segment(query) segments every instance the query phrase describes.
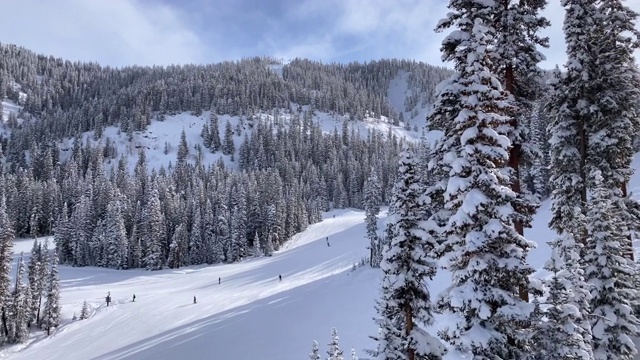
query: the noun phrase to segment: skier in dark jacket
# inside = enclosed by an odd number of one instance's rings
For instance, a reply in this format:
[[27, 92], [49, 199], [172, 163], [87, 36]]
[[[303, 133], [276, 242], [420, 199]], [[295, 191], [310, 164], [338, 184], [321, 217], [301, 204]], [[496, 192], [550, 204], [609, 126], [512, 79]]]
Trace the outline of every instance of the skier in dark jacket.
[[279, 281], [282, 281], [282, 277], [283, 276], [279, 275]]
[[328, 237], [326, 237], [326, 242], [328, 247], [330, 247], [330, 243], [329, 242]]
[[135, 302], [136, 297], [134, 293], [133, 295], [133, 297], [132, 301]]

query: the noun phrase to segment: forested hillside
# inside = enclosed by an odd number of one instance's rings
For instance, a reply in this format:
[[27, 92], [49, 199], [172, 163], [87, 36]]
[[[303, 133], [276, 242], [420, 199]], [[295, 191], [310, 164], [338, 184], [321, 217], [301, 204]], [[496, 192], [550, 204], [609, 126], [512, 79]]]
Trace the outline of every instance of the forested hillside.
[[[373, 170], [380, 179], [385, 203], [397, 168], [396, 161], [404, 141], [390, 132], [370, 131], [365, 135], [355, 132], [349, 124], [373, 118], [399, 126], [422, 111], [432, 100], [436, 85], [451, 71], [413, 61], [384, 60], [363, 64], [326, 64], [300, 59], [284, 64], [268, 57], [206, 65], [110, 68], [91, 63], [75, 63], [41, 55], [13, 45], [1, 45], [0, 95], [13, 109], [7, 112], [3, 143], [4, 176], [0, 191], [6, 197], [7, 211], [18, 236], [37, 236], [55, 233], [61, 262], [78, 266], [93, 265], [117, 268], [143, 267], [154, 269], [204, 263], [233, 262], [260, 248], [270, 252], [288, 238], [319, 219], [320, 213], [331, 208], [362, 207], [364, 182]], [[173, 115], [187, 112], [194, 116], [194, 124], [202, 128], [198, 141], [187, 141], [184, 133], [178, 143], [153, 144], [169, 156], [177, 149], [170, 163], [149, 166], [146, 155], [149, 147], [136, 145], [134, 155], [103, 132], [113, 126], [133, 144], [134, 135], [143, 133], [153, 121], [170, 122]], [[404, 108], [392, 108], [388, 96], [391, 81], [401, 76], [406, 83]], [[319, 111], [341, 124], [328, 132], [316, 115]], [[206, 164], [203, 160], [206, 153], [220, 154], [216, 162]], [[135, 159], [134, 172], [129, 171], [130, 156]], [[232, 116], [225, 123], [219, 122], [219, 116]]]

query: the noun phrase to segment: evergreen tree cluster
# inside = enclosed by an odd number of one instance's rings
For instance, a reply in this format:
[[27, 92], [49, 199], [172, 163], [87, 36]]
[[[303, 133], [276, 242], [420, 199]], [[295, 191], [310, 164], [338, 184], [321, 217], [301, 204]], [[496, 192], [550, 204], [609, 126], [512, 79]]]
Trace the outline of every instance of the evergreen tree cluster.
[[[386, 233], [390, 244], [384, 248], [382, 292], [377, 304], [378, 348], [370, 352], [376, 359], [442, 359], [445, 353], [440, 341], [426, 332], [434, 311], [451, 316], [452, 322], [440, 328], [438, 335], [456, 351], [476, 359], [634, 359], [637, 353], [634, 341], [640, 334], [638, 281], [640, 277], [632, 245], [638, 234], [638, 202], [628, 197], [627, 186], [640, 127], [638, 111], [640, 75], [632, 52], [640, 46], [640, 33], [634, 27], [638, 15], [618, 0], [563, 0], [566, 11], [564, 26], [568, 58], [565, 71], [552, 74], [545, 96], [541, 93], [544, 74], [536, 66], [544, 57], [535, 49], [548, 43], [536, 34], [549, 23], [539, 15], [546, 1], [494, 1], [450, 0], [448, 16], [439, 23], [436, 30], [453, 29], [442, 44], [443, 59], [454, 62], [456, 73], [440, 85], [432, 112], [428, 116], [428, 125], [445, 133], [434, 146], [421, 145], [419, 154], [403, 153], [392, 197]], [[552, 196], [552, 217], [550, 225], [559, 235], [549, 242], [553, 253], [544, 268], [552, 275], [539, 285], [529, 280], [533, 271], [525, 257], [534, 244], [522, 236], [537, 206], [530, 193]], [[436, 274], [436, 256], [443, 267], [451, 272], [452, 284], [432, 302], [425, 284]]]
[[156, 269], [206, 263], [233, 262], [248, 256], [255, 247], [269, 255], [291, 236], [321, 219], [321, 213], [332, 208], [364, 207], [365, 179], [373, 169], [380, 177], [380, 201], [388, 201], [388, 188], [393, 181], [398, 150], [404, 143], [391, 133], [385, 135], [372, 129], [365, 140], [355, 130], [341, 135], [337, 130], [326, 135], [305, 111], [293, 114], [287, 127], [279, 114], [270, 122], [256, 120], [237, 153], [240, 171], [226, 167], [222, 161], [206, 166], [202, 162], [203, 148], [189, 145], [183, 132], [178, 148], [176, 161], [167, 168], [150, 169], [144, 148], [139, 149], [138, 159], [131, 174], [127, 155], [105, 160], [105, 155], [113, 150], [89, 137], [83, 142], [77, 137], [66, 161], [61, 161], [60, 151], [54, 146], [31, 145], [30, 159], [19, 163], [8, 161], [0, 181], [0, 194], [6, 195], [8, 216], [18, 236], [54, 235], [61, 263], [76, 266], [100, 266], [118, 269], [139, 268]]
[[25, 262], [23, 254], [19, 256], [15, 279], [10, 278], [12, 259], [12, 247], [15, 236], [8, 219], [5, 202], [3, 200], [0, 205], [0, 259], [1, 263], [0, 284], [0, 307], [1, 315], [0, 344], [24, 342], [28, 338], [30, 329], [38, 327], [46, 331], [48, 335], [60, 324], [60, 298], [57, 254], [49, 255], [48, 242], [42, 243], [35, 239], [28, 266]]

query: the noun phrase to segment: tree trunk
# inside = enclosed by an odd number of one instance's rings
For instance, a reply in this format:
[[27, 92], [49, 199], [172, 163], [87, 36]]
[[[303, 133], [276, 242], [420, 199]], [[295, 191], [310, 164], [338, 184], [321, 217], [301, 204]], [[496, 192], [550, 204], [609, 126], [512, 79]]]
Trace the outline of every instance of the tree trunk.
[[[633, 262], [635, 261], [633, 245], [633, 238], [631, 234], [629, 234], [628, 237], [628, 241], [627, 245], [623, 247], [623, 256], [625, 257]], [[622, 199], [626, 199], [628, 195], [627, 188], [627, 183], [625, 182], [624, 181], [621, 185]]]
[[[521, 194], [520, 173], [519, 169], [522, 153], [522, 145], [514, 142], [509, 152], [508, 166], [513, 170], [513, 176], [511, 179], [511, 188], [518, 196]], [[515, 88], [515, 80], [513, 67], [510, 65], [505, 68], [505, 90], [513, 95]], [[528, 302], [529, 298], [528, 290], [525, 284], [519, 286], [519, 296], [521, 300]], [[514, 228], [520, 236], [524, 236], [524, 226], [522, 222], [516, 219], [514, 222]], [[517, 131], [518, 125], [518, 121], [515, 117], [510, 121], [514, 131]]]
[[41, 304], [42, 297], [40, 294], [38, 301], [38, 307], [36, 317], [36, 324], [39, 324], [40, 320]]
[[2, 321], [3, 329], [5, 336], [5, 338], [9, 338], [9, 331], [7, 321], [8, 321], [6, 313], [6, 307], [3, 307], [2, 310]]
[[[413, 328], [413, 322], [412, 309], [410, 305], [406, 305], [404, 311], [405, 309], [405, 323], [406, 325], [405, 330], [405, 334], [407, 337], [410, 335]], [[407, 359], [410, 360], [415, 360], [415, 351], [412, 347], [408, 347], [407, 350]]]
[[[585, 128], [585, 123], [583, 118], [578, 121], [578, 133], [579, 141], [580, 161], [580, 165], [579, 172], [582, 183], [580, 190], [580, 195], [581, 205], [582, 211], [586, 213], [587, 195], [587, 177], [586, 170], [587, 144], [587, 136]], [[587, 245], [587, 237], [586, 228], [581, 229], [580, 240], [585, 248]]]

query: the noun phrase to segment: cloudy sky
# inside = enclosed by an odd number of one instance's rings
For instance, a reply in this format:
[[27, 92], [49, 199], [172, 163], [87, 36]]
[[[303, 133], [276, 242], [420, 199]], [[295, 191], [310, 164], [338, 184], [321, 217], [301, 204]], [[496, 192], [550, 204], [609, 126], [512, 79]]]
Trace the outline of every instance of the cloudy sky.
[[[208, 63], [259, 55], [269, 55], [287, 59], [302, 57], [329, 62], [363, 61], [384, 58], [406, 58], [442, 65], [438, 48], [443, 35], [432, 31], [438, 20], [446, 14], [448, 0], [57, 0], [53, 1], [31, 0], [3, 0], [0, 27], [0, 42], [20, 45], [40, 53], [50, 54], [70, 60], [94, 61], [104, 65], [118, 66], [131, 65], [159, 65], [193, 63]], [[550, 0], [545, 14], [554, 25], [544, 32], [551, 38], [551, 48], [543, 51], [548, 59], [542, 66], [549, 68], [564, 62], [564, 48], [562, 30], [563, 11], [559, 0]], [[628, 0], [627, 5], [640, 12], [640, 0]]]

